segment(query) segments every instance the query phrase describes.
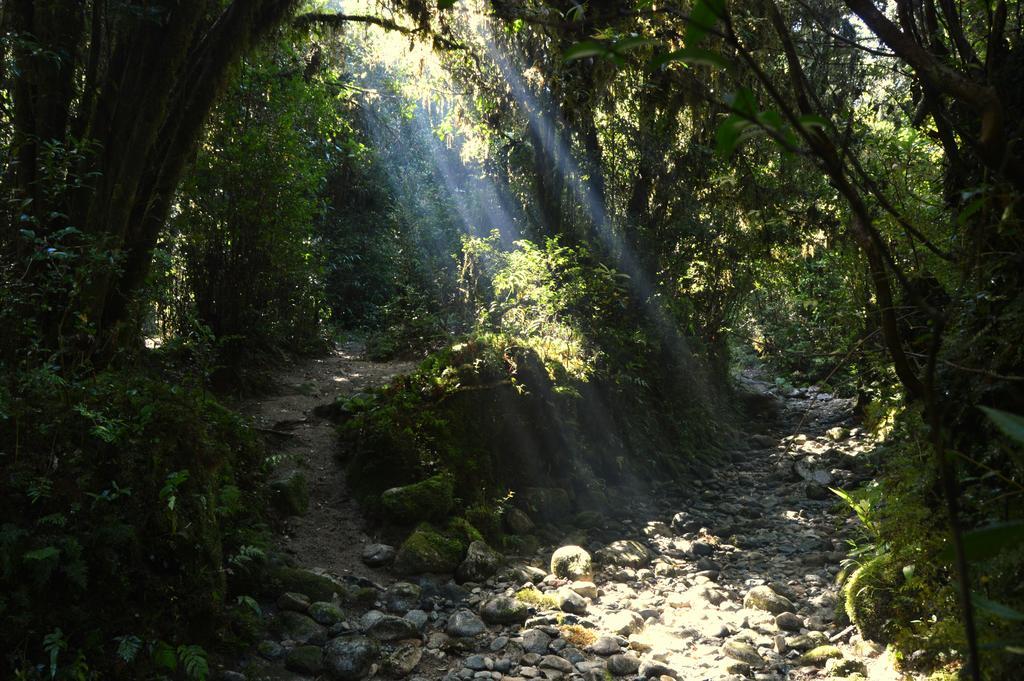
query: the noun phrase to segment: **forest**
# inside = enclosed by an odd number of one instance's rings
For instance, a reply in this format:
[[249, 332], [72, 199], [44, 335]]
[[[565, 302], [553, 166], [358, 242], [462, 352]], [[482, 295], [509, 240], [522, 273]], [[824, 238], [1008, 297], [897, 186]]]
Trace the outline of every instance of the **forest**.
[[41, 679], [516, 681], [910, 679], [1019, 680], [1024, 642], [1024, 6], [1013, 0], [0, 0], [0, 679]]

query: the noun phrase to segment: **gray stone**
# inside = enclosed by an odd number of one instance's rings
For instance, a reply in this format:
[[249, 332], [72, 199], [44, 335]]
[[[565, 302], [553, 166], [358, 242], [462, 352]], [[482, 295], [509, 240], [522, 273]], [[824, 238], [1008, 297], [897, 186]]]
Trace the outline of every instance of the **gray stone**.
[[590, 581], [581, 581], [577, 580], [568, 586], [579, 595], [585, 598], [596, 599], [599, 594], [598, 589], [594, 583]]
[[367, 675], [378, 654], [378, 645], [371, 639], [360, 636], [336, 638], [328, 642], [323, 651], [323, 665], [329, 677], [335, 681], [358, 681]]
[[735, 640], [730, 640], [723, 645], [721, 651], [725, 656], [753, 667], [761, 667], [765, 662], [757, 651], [755, 647], [743, 641]]
[[480, 614], [484, 621], [490, 624], [512, 624], [525, 622], [529, 615], [529, 610], [526, 604], [514, 598], [506, 596], [500, 596], [488, 600], [480, 607]]
[[386, 609], [390, 612], [403, 615], [411, 610], [418, 608], [420, 606], [422, 591], [420, 587], [412, 583], [399, 581], [394, 583], [387, 588], [384, 595], [384, 601]]
[[390, 615], [383, 615], [374, 622], [366, 631], [369, 636], [381, 641], [392, 641], [415, 638], [419, 638], [419, 629], [415, 624], [401, 617]]
[[621, 647], [618, 638], [607, 636], [601, 636], [590, 646], [590, 650], [596, 654], [606, 656], [616, 654], [620, 652]]
[[775, 592], [771, 587], [765, 586], [756, 586], [749, 591], [744, 598], [743, 604], [744, 608], [763, 610], [773, 614], [777, 614], [788, 611], [792, 612], [795, 608], [792, 602], [785, 597]]
[[522, 646], [525, 652], [530, 653], [543, 654], [547, 651], [552, 639], [549, 635], [544, 632], [537, 629], [528, 629], [522, 633], [523, 642]]
[[574, 580], [591, 580], [593, 570], [591, 555], [579, 546], [570, 545], [561, 547], [553, 553], [550, 564], [550, 572], [559, 578]]
[[455, 575], [457, 581], [461, 583], [466, 582], [481, 582], [495, 574], [501, 564], [502, 555], [490, 548], [484, 541], [475, 541], [470, 544], [465, 558], [456, 570]]
[[619, 635], [626, 636], [641, 631], [644, 626], [644, 620], [639, 614], [631, 611], [620, 611], [609, 615], [605, 617], [604, 622], [605, 627], [610, 631]]
[[285, 592], [278, 597], [276, 604], [279, 610], [288, 610], [302, 613], [306, 613], [310, 605], [310, 599], [305, 594], [294, 592]]
[[463, 663], [466, 667], [474, 671], [489, 670], [493, 669], [493, 661], [483, 655], [475, 654], [466, 658]]
[[363, 563], [371, 567], [382, 567], [388, 565], [394, 561], [396, 555], [396, 551], [395, 547], [386, 544], [374, 543], [365, 546], [361, 556]]
[[286, 669], [296, 672], [309, 675], [316, 675], [321, 671], [322, 665], [322, 650], [319, 646], [311, 645], [304, 645], [292, 649], [287, 655], [285, 662]]
[[634, 674], [639, 670], [640, 664], [640, 660], [632, 654], [615, 654], [608, 658], [608, 671], [615, 676], [625, 676]]
[[308, 611], [309, 616], [321, 625], [329, 626], [341, 621], [344, 619], [344, 613], [339, 606], [332, 602], [318, 601], [311, 604]]
[[486, 630], [486, 626], [482, 620], [475, 614], [468, 610], [463, 609], [455, 612], [449, 617], [446, 629], [446, 633], [451, 636], [458, 637], [472, 637], [484, 632]]
[[798, 632], [803, 626], [803, 619], [794, 613], [786, 611], [778, 614], [775, 618], [775, 623], [778, 628], [785, 631]]
[[403, 678], [412, 672], [419, 663], [423, 654], [421, 647], [415, 643], [406, 643], [400, 645], [383, 660], [381, 668], [385, 675], [395, 678]]
[[829, 490], [826, 486], [813, 481], [809, 481], [805, 483], [804, 491], [807, 497], [812, 500], [823, 501], [828, 499], [832, 496]]
[[573, 666], [568, 660], [556, 655], [545, 655], [540, 661], [538, 666], [542, 669], [549, 669], [557, 671], [563, 674], [569, 674], [574, 670]]
[[558, 590], [556, 594], [559, 602], [559, 608], [564, 612], [580, 615], [587, 614], [587, 604], [584, 598], [580, 596], [577, 592], [567, 587], [563, 587]]
[[308, 616], [292, 611], [280, 611], [277, 616], [277, 627], [282, 637], [300, 644], [309, 644], [320, 645], [326, 641], [326, 629]]
[[407, 611], [404, 616], [407, 620], [413, 623], [418, 629], [422, 630], [426, 625], [429, 619], [428, 615], [425, 611], [418, 609]]

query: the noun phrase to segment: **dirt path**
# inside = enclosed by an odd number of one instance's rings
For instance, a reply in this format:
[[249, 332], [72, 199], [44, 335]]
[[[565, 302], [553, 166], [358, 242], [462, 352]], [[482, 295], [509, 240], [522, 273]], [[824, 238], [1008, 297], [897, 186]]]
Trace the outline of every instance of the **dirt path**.
[[279, 391], [275, 395], [249, 401], [240, 409], [253, 418], [257, 426], [282, 458], [281, 473], [295, 467], [304, 472], [308, 482], [310, 502], [308, 514], [290, 517], [285, 523], [285, 531], [279, 538], [280, 548], [294, 557], [297, 564], [326, 571], [339, 576], [349, 575], [368, 576], [369, 572], [359, 559], [358, 548], [369, 541], [359, 509], [347, 493], [344, 468], [336, 464], [337, 436], [334, 426], [328, 419], [315, 415], [315, 408], [332, 403], [337, 397], [354, 394], [386, 383], [395, 376], [412, 371], [417, 363], [404, 361], [372, 362], [363, 358], [359, 344], [347, 344], [337, 348], [327, 356], [299, 362], [282, 370], [274, 379]]

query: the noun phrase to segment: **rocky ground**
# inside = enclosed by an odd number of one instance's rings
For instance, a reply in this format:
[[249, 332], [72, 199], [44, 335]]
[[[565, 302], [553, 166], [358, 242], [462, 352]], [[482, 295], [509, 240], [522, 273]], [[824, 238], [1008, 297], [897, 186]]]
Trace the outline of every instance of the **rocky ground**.
[[[851, 403], [813, 389], [776, 396], [772, 385], [741, 376], [747, 388], [762, 392], [778, 414], [769, 428], [747, 438], [747, 445], [730, 453], [710, 479], [663, 486], [645, 494], [619, 495], [616, 508], [581, 513], [559, 526], [537, 525], [523, 512], [510, 508], [504, 516], [508, 530], [540, 537], [544, 548], [529, 556], [501, 558], [480, 542], [472, 544], [456, 580], [450, 575], [393, 575], [395, 549], [366, 535], [353, 509], [344, 510], [348, 537], [328, 551], [294, 551], [295, 560], [277, 567], [277, 596], [263, 608], [271, 635], [222, 676], [228, 679], [326, 679], [350, 681], [366, 678], [526, 681], [633, 679], [748, 679], [901, 678], [881, 648], [860, 638], [855, 629], [836, 619], [838, 590], [835, 583], [850, 521], [827, 486], [849, 486], [867, 478], [872, 441], [849, 422]], [[321, 497], [297, 526], [311, 533], [339, 509]], [[392, 367], [369, 372], [383, 378], [395, 372]], [[337, 486], [337, 473], [320, 472]]]

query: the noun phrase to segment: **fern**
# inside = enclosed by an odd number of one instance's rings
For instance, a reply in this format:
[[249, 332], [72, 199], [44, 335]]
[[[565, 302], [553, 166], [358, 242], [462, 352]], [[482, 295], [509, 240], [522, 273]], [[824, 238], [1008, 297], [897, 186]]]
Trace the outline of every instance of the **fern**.
[[56, 677], [58, 668], [58, 659], [61, 652], [67, 649], [67, 642], [64, 638], [62, 630], [58, 627], [44, 637], [43, 642], [43, 649], [48, 654], [50, 663], [49, 668], [51, 680]]
[[205, 651], [201, 646], [195, 645], [182, 645], [177, 648], [178, 657], [185, 671], [188, 678], [193, 681], [206, 681], [209, 673], [209, 669]]
[[142, 646], [142, 642], [139, 637], [132, 635], [126, 635], [115, 638], [118, 643], [117, 655], [120, 659], [127, 663], [133, 662], [137, 656]]

